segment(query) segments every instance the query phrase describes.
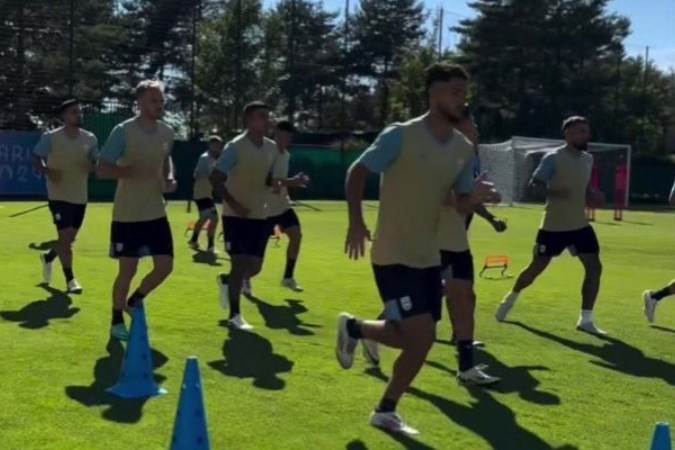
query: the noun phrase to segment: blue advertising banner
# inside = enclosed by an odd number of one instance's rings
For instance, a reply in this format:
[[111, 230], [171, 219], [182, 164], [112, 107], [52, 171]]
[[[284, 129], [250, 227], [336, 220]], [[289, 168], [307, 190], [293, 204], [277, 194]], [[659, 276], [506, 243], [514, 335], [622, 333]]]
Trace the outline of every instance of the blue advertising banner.
[[33, 168], [33, 162], [32, 151], [40, 137], [40, 133], [34, 132], [4, 131], [0, 130], [0, 196], [37, 196], [46, 194], [46, 188], [44, 180], [40, 173]]

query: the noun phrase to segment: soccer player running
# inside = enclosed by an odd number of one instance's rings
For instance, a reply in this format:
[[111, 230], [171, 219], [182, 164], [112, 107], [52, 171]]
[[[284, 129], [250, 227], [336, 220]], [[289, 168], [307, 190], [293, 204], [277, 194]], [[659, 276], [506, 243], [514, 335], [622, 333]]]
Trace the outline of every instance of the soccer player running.
[[46, 178], [48, 205], [57, 229], [58, 238], [54, 248], [40, 256], [43, 270], [43, 282], [48, 285], [51, 283], [53, 262], [58, 256], [66, 279], [67, 292], [77, 294], [82, 293], [82, 287], [75, 278], [73, 271], [73, 246], [84, 219], [88, 195], [88, 179], [98, 156], [98, 142], [95, 136], [82, 128], [83, 117], [79, 101], [73, 99], [62, 103], [59, 110], [64, 126], [43, 134], [33, 151], [36, 167]]
[[[217, 279], [222, 307], [230, 309], [228, 324], [235, 329], [250, 330], [254, 328], [245, 321], [241, 314], [240, 301], [244, 280], [251, 279], [261, 271], [265, 251], [269, 235], [266, 206], [269, 189], [272, 185], [272, 170], [277, 151], [275, 143], [265, 136], [269, 128], [269, 108], [264, 102], [256, 101], [245, 105], [243, 113], [247, 130], [228, 143], [211, 173], [210, 180], [216, 192], [223, 200], [223, 224], [226, 249], [231, 259], [231, 269], [229, 274], [218, 274]], [[289, 185], [299, 184], [299, 180], [294, 181], [288, 180]]]
[[[289, 149], [295, 130], [293, 124], [286, 119], [276, 122], [274, 136], [277, 152], [273, 169], [273, 186], [267, 201], [267, 211], [270, 230], [274, 230], [275, 225], [279, 227], [280, 231], [288, 236], [289, 242], [287, 249], [286, 265], [281, 284], [285, 287], [297, 292], [304, 291], [295, 280], [294, 273], [300, 250], [302, 235], [302, 231], [298, 216], [292, 207], [288, 193], [288, 176], [290, 157]], [[301, 173], [291, 180], [299, 178], [304, 181], [299, 187], [305, 187], [310, 180], [305, 174]]]
[[385, 393], [370, 419], [371, 425], [396, 433], [417, 434], [417, 430], [406, 424], [396, 412], [397, 404], [420, 370], [435, 339], [436, 322], [440, 319], [442, 294], [440, 260], [437, 238], [437, 229], [440, 210], [450, 191], [454, 190], [458, 196], [458, 207], [465, 213], [484, 200], [493, 187], [482, 177], [475, 181], [469, 164], [474, 151], [470, 142], [453, 127], [461, 118], [469, 77], [462, 67], [438, 63], [427, 69], [426, 83], [429, 105], [429, 113], [405, 123], [393, 125], [383, 131], [375, 142], [359, 158], [348, 171], [346, 182], [349, 222], [345, 248], [350, 258], [357, 259], [364, 256], [366, 243], [370, 236], [364, 220], [361, 206], [365, 182], [370, 173], [381, 173], [380, 201], [377, 228], [371, 254], [375, 280], [384, 305], [386, 321], [361, 321], [346, 313], [341, 313], [338, 319], [336, 357], [344, 369], [352, 368], [357, 341], [364, 339], [364, 345], [375, 342], [401, 350]]
[[[651, 290], [647, 291], [643, 294], [644, 306], [644, 315], [649, 323], [653, 323], [655, 319], [655, 311], [660, 301], [668, 297], [675, 295], [675, 279], [667, 286], [658, 290]], [[669, 196], [669, 202], [670, 206], [675, 207], [675, 182]]]
[[[474, 385], [490, 385], [498, 382], [499, 378], [484, 373], [485, 366], [476, 366], [474, 362], [474, 347], [483, 344], [474, 342], [476, 295], [474, 289], [474, 265], [468, 237], [467, 216], [458, 212], [454, 205], [448, 205], [443, 208], [440, 214], [438, 235], [440, 248], [441, 264], [447, 308], [453, 332], [452, 340], [457, 349], [459, 370], [456, 377], [460, 383]], [[478, 141], [478, 134], [473, 119], [467, 110], [457, 129], [473, 143], [474, 149]], [[485, 207], [482, 203], [477, 209], [487, 212]], [[477, 153], [472, 162], [477, 165]], [[499, 201], [498, 197], [492, 200]]]
[[208, 243], [207, 251], [215, 254], [215, 239], [218, 223], [218, 212], [213, 197], [213, 188], [209, 180], [210, 175], [213, 168], [223, 149], [223, 139], [216, 135], [209, 137], [209, 146], [207, 151], [200, 156], [193, 174], [195, 181], [193, 189], [193, 197], [198, 209], [199, 217], [194, 227], [192, 236], [189, 243], [195, 249], [199, 249], [199, 235], [204, 225], [208, 220], [208, 227], [207, 231]]
[[594, 323], [593, 312], [600, 286], [602, 267], [599, 256], [600, 248], [596, 234], [585, 216], [585, 206], [600, 207], [604, 201], [604, 195], [589, 184], [593, 165], [593, 157], [587, 151], [590, 134], [589, 122], [585, 117], [573, 116], [564, 120], [562, 128], [566, 142], [564, 146], [544, 156], [534, 173], [529, 185], [547, 198], [546, 207], [541, 227], [538, 234], [533, 258], [529, 265], [519, 276], [513, 288], [500, 305], [496, 313], [497, 321], [504, 321], [524, 289], [528, 287], [543, 273], [553, 258], [561, 255], [565, 249], [569, 249], [571, 254], [579, 258], [585, 270], [585, 275], [582, 287], [582, 302], [581, 313], [577, 326], [578, 330], [598, 335], [607, 334]]
[[[143, 300], [169, 276], [173, 269], [173, 239], [167, 216], [163, 194], [176, 189], [171, 152], [174, 140], [174, 132], [169, 126], [159, 120], [163, 114], [165, 98], [162, 84], [156, 81], [142, 81], [135, 89], [139, 112], [137, 116], [116, 126], [103, 147], [97, 169], [97, 174], [100, 178], [117, 180], [111, 228], [111, 257], [118, 260], [118, 273], [113, 285], [113, 301], [111, 335], [120, 340], [128, 340], [129, 333], [124, 321], [123, 313], [125, 309], [132, 314], [135, 308], [142, 306]], [[127, 298], [138, 267], [139, 259], [150, 255], [153, 260], [153, 269], [141, 281], [137, 289]]]

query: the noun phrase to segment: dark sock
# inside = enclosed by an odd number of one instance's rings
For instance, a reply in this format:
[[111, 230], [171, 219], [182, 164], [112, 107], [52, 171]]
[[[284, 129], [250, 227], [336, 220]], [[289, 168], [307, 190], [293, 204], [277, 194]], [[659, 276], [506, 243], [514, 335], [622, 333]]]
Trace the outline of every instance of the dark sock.
[[376, 412], [380, 413], [384, 413], [395, 412], [397, 404], [397, 401], [389, 399], [383, 398], [376, 409]]
[[351, 338], [356, 339], [362, 339], [363, 337], [361, 330], [361, 322], [354, 318], [347, 320], [346, 326], [348, 334]]
[[384, 311], [382, 312], [378, 315], [377, 320], [384, 320], [386, 319], [386, 315]]
[[56, 251], [53, 249], [52, 248], [49, 252], [45, 253], [45, 259], [47, 263], [51, 263], [52, 262], [56, 259], [57, 255]]
[[142, 293], [137, 289], [129, 298], [127, 302], [127, 305], [132, 308], [137, 306], [137, 304], [141, 302], [146, 296], [147, 295]]
[[651, 293], [651, 296], [654, 300], [659, 301], [663, 299], [672, 295], [669, 287], [666, 287], [658, 291]]
[[198, 242], [199, 234], [197, 231], [193, 231], [193, 233], [190, 242], [192, 243], [196, 243]]
[[230, 298], [230, 312], [229, 319], [233, 319], [236, 316], [240, 314], [240, 298], [234, 299]]
[[211, 248], [215, 247], [215, 237], [213, 236], [208, 236], [208, 247]]
[[290, 279], [294, 277], [294, 272], [297, 261], [297, 259], [292, 259], [288, 258], [286, 262], [286, 265], [284, 275], [284, 279]]
[[112, 319], [111, 323], [114, 327], [114, 325], [123, 324], [124, 320], [123, 311], [113, 309], [112, 312]]
[[74, 279], [74, 276], [72, 268], [65, 268], [64, 266], [63, 270], [66, 280], [67, 283]]
[[474, 367], [473, 352], [473, 340], [458, 340], [457, 343], [457, 347], [459, 363], [459, 371], [464, 372]]

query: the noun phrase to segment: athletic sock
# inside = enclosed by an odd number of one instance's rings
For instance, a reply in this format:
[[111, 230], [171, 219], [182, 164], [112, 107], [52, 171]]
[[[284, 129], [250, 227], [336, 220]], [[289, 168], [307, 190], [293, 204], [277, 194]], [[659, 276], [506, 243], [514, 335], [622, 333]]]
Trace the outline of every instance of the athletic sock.
[[469, 370], [474, 367], [473, 350], [473, 340], [458, 340], [457, 343], [458, 358], [459, 372], [465, 372]]
[[581, 313], [581, 319], [582, 323], [586, 323], [594, 321], [593, 320], [593, 311], [591, 310], [582, 310]]
[[190, 242], [193, 243], [197, 243], [198, 241], [199, 236], [199, 232], [195, 230], [192, 235]]
[[127, 302], [127, 306], [131, 308], [135, 307], [148, 295], [141, 292], [137, 289], [129, 298]]
[[361, 330], [361, 321], [353, 318], [347, 320], [346, 325], [348, 335], [353, 339], [362, 339], [363, 337]]
[[652, 299], [659, 301], [663, 299], [672, 295], [673, 295], [670, 291], [670, 287], [666, 287], [658, 291], [654, 292], [650, 294]]
[[113, 326], [124, 323], [124, 320], [123, 311], [114, 309], [112, 311], [112, 318], [111, 325]]
[[376, 409], [376, 412], [381, 413], [391, 413], [396, 411], [397, 403], [397, 401], [385, 398], [383, 398]]
[[295, 259], [287, 258], [285, 270], [284, 275], [284, 279], [292, 279], [294, 276], [294, 272], [297, 261], [297, 259]]
[[57, 255], [56, 251], [53, 249], [50, 250], [50, 251], [44, 254], [45, 259], [47, 263], [51, 263], [52, 262], [56, 259]]
[[64, 275], [66, 279], [67, 284], [68, 283], [74, 279], [74, 276], [72, 268], [65, 268], [64, 266], [63, 271]]
[[208, 247], [211, 248], [215, 247], [215, 237], [213, 236], [208, 236]]

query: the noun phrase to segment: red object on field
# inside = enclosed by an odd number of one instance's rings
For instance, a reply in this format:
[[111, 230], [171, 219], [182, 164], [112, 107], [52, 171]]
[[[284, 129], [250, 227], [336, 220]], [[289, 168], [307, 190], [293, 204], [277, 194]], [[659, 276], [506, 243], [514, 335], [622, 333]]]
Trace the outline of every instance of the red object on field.
[[626, 193], [628, 185], [628, 166], [622, 162], [616, 167], [615, 178], [615, 201], [614, 220], [619, 221], [623, 220], [623, 212], [626, 206]]
[[[601, 176], [601, 172], [600, 167], [596, 164], [594, 164], [591, 174], [590, 185], [594, 190], [598, 190], [600, 185]], [[596, 212], [595, 208], [591, 207], [586, 207], [586, 217], [590, 222], [595, 221], [596, 217], [595, 212]]]

